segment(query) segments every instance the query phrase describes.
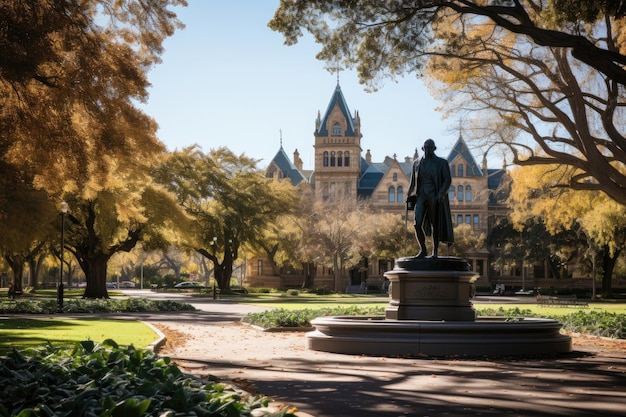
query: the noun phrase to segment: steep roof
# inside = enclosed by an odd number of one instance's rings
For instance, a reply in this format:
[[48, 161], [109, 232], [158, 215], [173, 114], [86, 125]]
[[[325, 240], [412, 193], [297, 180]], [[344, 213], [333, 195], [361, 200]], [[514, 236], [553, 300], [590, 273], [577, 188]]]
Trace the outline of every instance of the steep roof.
[[359, 179], [358, 184], [358, 196], [362, 198], [366, 198], [370, 196], [388, 169], [388, 166], [384, 163], [371, 163], [363, 173]]
[[356, 134], [354, 124], [355, 126], [355, 119], [353, 119], [341, 90], [339, 83], [337, 85], [328, 105], [327, 109], [322, 119], [317, 121], [318, 128], [314, 135], [319, 136], [328, 136], [327, 123], [333, 109], [337, 105], [347, 122], [347, 128], [345, 132], [345, 136], [355, 136]]
[[461, 135], [459, 137], [449, 154], [447, 160], [449, 164], [453, 162], [455, 158], [459, 155], [466, 161], [468, 167], [465, 173], [466, 176], [482, 176], [484, 175], [481, 168], [479, 167]]
[[295, 166], [291, 161], [285, 152], [282, 146], [281, 146], [275, 157], [271, 161], [269, 165], [275, 164], [281, 172], [281, 178], [289, 178], [293, 186], [297, 185], [301, 182], [307, 180], [304, 176]]

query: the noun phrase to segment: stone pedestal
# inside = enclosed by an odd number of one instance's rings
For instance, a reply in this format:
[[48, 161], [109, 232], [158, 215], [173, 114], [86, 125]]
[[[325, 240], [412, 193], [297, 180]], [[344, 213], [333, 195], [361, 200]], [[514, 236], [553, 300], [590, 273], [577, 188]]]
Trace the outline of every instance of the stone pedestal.
[[385, 311], [385, 319], [392, 320], [465, 321], [474, 321], [477, 317], [470, 300], [474, 294], [474, 281], [480, 276], [470, 270], [470, 264], [464, 259], [452, 257], [441, 257], [439, 258], [401, 258], [397, 260], [394, 269], [385, 273], [385, 277], [390, 281], [390, 299], [389, 304]]
[[474, 282], [478, 277], [465, 259], [451, 257], [431, 259], [401, 258], [396, 261], [394, 269], [384, 274], [390, 280], [390, 301], [384, 316], [350, 316], [320, 317], [310, 321], [316, 329], [306, 335], [308, 348], [321, 351], [350, 354], [382, 355], [453, 356], [481, 357], [486, 356], [519, 356], [568, 353], [572, 350], [571, 337], [560, 334], [561, 324], [554, 320], [493, 317], [489, 318], [481, 317], [477, 318], [471, 302], [474, 292]]

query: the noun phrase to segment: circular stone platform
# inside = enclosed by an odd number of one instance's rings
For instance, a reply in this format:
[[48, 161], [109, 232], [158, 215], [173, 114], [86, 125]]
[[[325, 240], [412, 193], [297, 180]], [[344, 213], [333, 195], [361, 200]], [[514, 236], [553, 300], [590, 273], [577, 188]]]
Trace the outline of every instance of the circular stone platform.
[[530, 318], [508, 319], [498, 317], [488, 318], [479, 318], [472, 322], [429, 321], [413, 320], [390, 320], [383, 317], [349, 316], [318, 317], [310, 323], [317, 329], [306, 334], [307, 347], [313, 350], [337, 353], [383, 356], [399, 355], [416, 356], [423, 355], [436, 357], [447, 356], [516, 356], [561, 354], [571, 352], [571, 338], [560, 333], [561, 324], [555, 320]]
[[388, 356], [392, 355], [463, 356], [469, 357], [484, 356], [516, 356], [558, 354], [571, 352], [571, 337], [559, 333], [562, 325], [555, 320], [528, 318], [507, 319], [499, 317], [477, 318], [471, 302], [474, 292], [474, 281], [480, 276], [472, 271], [467, 260], [454, 257], [426, 258], [407, 257], [396, 260], [394, 269], [384, 274], [390, 283], [389, 302], [384, 317], [350, 316], [322, 317], [310, 321], [316, 330], [306, 334], [308, 349], [337, 353]]

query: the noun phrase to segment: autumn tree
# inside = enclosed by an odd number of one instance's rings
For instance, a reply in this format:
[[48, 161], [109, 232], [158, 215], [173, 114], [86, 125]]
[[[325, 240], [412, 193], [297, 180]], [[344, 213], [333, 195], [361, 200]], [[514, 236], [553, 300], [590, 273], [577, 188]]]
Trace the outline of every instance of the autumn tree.
[[169, 7], [186, 4], [185, 0], [157, 0], [148, 2], [137, 0], [19, 0], [3, 3], [0, 7], [0, 110], [0, 158], [6, 162], [5, 168], [32, 173], [35, 186], [45, 189], [60, 202], [67, 182], [81, 187], [98, 179], [101, 184], [111, 170], [110, 158], [115, 158], [118, 166], [134, 165], [147, 154], [159, 153], [162, 149], [156, 142], [154, 134], [156, 127], [154, 121], [137, 109], [134, 103], [145, 101], [148, 95], [147, 71], [160, 60], [163, 41], [182, 25]]
[[598, 256], [602, 261], [602, 293], [607, 296], [611, 290], [611, 278], [617, 259], [626, 247], [626, 212], [622, 206], [609, 198], [604, 194], [590, 191], [574, 191], [559, 186], [561, 179], [570, 175], [567, 167], [560, 165], [548, 166], [524, 167], [512, 171], [513, 184], [509, 203], [512, 209], [511, 218], [518, 225], [532, 218], [541, 218], [549, 232], [555, 234], [564, 230], [574, 230], [584, 235], [588, 241], [588, 247], [597, 249], [590, 256]]
[[140, 241], [146, 249], [166, 248], [172, 243], [178, 243], [178, 238], [187, 225], [189, 220], [177, 203], [175, 196], [156, 184], [151, 184], [148, 176], [141, 172], [135, 172], [136, 177], [126, 176], [108, 184], [108, 188], [89, 194], [85, 192], [77, 194], [67, 200], [69, 207], [65, 244], [67, 249], [74, 255], [86, 277], [87, 285], [83, 296], [87, 298], [108, 298], [106, 287], [107, 269], [110, 258], [116, 253], [131, 251]]
[[339, 292], [342, 274], [345, 268], [357, 265], [366, 254], [359, 248], [359, 243], [363, 237], [364, 221], [364, 215], [367, 211], [366, 203], [360, 201], [356, 202], [348, 196], [330, 200], [318, 198], [311, 201], [311, 214], [309, 218], [314, 228], [311, 234], [311, 240], [307, 243], [317, 248], [318, 262], [332, 268], [334, 285], [333, 291]]
[[[73, 202], [72, 240], [68, 240], [69, 249], [77, 258], [87, 277], [86, 297], [105, 297], [106, 260], [117, 250], [126, 250], [145, 235], [148, 218], [139, 203], [156, 200], [157, 188], [141, 188], [148, 183], [134, 173], [145, 169], [165, 149], [156, 137], [156, 123], [136, 107], [136, 102], [145, 101], [148, 95], [147, 71], [160, 60], [163, 41], [182, 25], [169, 7], [186, 4], [185, 0], [158, 0], [147, 2], [136, 0], [51, 0], [4, 2], [0, 8], [0, 89], [0, 156], [2, 173], [27, 172], [33, 177], [33, 187], [46, 191], [52, 200]], [[0, 189], [0, 213], [9, 205], [6, 189]], [[115, 181], [132, 183], [130, 193], [121, 192]]]
[[473, 229], [471, 225], [464, 223], [454, 226], [454, 245], [450, 245], [448, 248], [450, 255], [455, 256], [465, 256], [471, 250], [477, 250], [485, 248], [486, 238], [485, 234], [477, 234]]
[[[624, 46], [624, 8], [622, 2], [581, 0], [571, 2], [563, 0], [507, 0], [490, 2], [469, 0], [398, 2], [377, 0], [297, 2], [282, 0], [269, 27], [284, 34], [286, 44], [295, 44], [304, 31], [310, 32], [322, 48], [317, 56], [331, 67], [356, 67], [361, 81], [374, 89], [385, 76], [392, 79], [407, 73], [425, 76], [450, 111], [474, 111], [475, 136], [487, 146], [500, 143], [512, 152], [514, 164], [527, 165], [560, 163], [575, 168], [562, 183], [576, 190], [602, 191], [622, 205], [626, 205], [626, 139], [624, 135], [625, 104], [623, 91], [626, 81]], [[533, 142], [541, 147], [541, 153], [535, 152]]]
[[288, 213], [293, 209], [295, 202], [295, 194], [292, 185], [286, 181], [276, 181], [265, 177], [264, 173], [256, 167], [257, 161], [242, 155], [238, 156], [225, 148], [220, 148], [205, 154], [197, 147], [193, 146], [173, 153], [164, 163], [155, 169], [155, 177], [177, 195], [179, 203], [194, 220], [187, 237], [186, 247], [191, 248], [209, 260], [214, 265], [214, 275], [219, 289], [228, 290], [235, 260], [239, 258], [240, 250], [245, 247], [259, 249], [266, 236], [266, 232], [276, 221], [280, 215]]
[[[48, 242], [56, 235], [55, 223], [60, 223], [58, 213], [53, 203], [44, 191], [32, 188], [27, 181], [17, 180], [5, 186], [4, 191], [10, 203], [6, 205], [0, 224], [0, 253], [13, 272], [11, 282], [15, 291], [22, 291], [22, 278], [26, 264], [31, 265], [31, 285], [36, 286], [36, 267], [41, 256], [47, 254]], [[3, 178], [0, 182], [6, 182], [7, 178]]]

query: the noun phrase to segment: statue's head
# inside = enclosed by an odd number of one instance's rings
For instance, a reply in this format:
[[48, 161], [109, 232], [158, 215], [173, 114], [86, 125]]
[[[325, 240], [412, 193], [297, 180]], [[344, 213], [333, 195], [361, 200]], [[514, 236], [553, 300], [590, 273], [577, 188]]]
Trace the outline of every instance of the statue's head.
[[426, 155], [432, 154], [436, 149], [436, 147], [434, 141], [431, 139], [427, 139], [424, 143], [424, 144], [422, 148]]

